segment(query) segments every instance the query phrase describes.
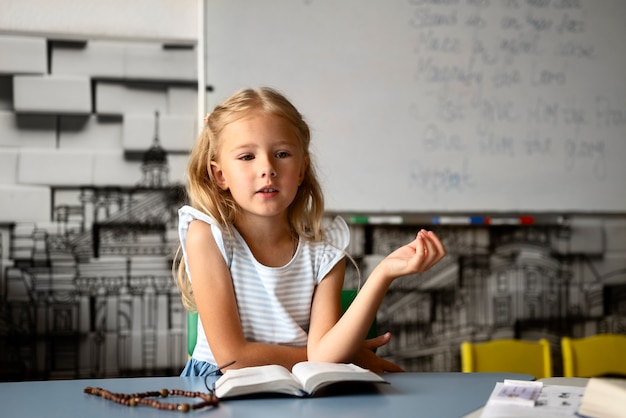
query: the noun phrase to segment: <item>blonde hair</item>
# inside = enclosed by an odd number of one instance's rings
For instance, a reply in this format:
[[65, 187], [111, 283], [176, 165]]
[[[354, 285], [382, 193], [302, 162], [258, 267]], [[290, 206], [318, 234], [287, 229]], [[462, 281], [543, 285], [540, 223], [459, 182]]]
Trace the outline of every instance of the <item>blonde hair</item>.
[[[324, 240], [322, 222], [324, 214], [324, 202], [322, 193], [309, 152], [310, 130], [299, 111], [292, 105], [288, 99], [276, 90], [266, 87], [255, 89], [246, 89], [236, 92], [216, 107], [205, 119], [205, 125], [191, 151], [187, 169], [188, 182], [187, 193], [190, 205], [212, 217], [227, 231], [231, 232], [239, 207], [229, 191], [222, 190], [213, 178], [210, 164], [217, 159], [220, 142], [220, 134], [227, 125], [256, 112], [283, 118], [292, 126], [301, 146], [302, 154], [309, 159], [303, 180], [293, 201], [288, 210], [288, 219], [291, 229], [303, 239], [318, 241]], [[190, 281], [187, 276], [181, 246], [178, 247], [173, 267], [177, 284], [180, 288], [183, 304], [188, 311], [197, 311]]]

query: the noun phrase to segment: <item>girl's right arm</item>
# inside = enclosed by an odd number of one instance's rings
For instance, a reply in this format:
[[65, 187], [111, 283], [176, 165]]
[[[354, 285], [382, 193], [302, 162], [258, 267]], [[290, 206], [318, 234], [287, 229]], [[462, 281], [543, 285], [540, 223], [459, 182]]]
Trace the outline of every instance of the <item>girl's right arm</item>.
[[209, 224], [201, 221], [193, 221], [189, 226], [186, 241], [187, 265], [192, 278], [192, 288], [196, 304], [203, 328], [218, 366], [232, 361], [236, 361], [232, 368], [271, 364], [280, 364], [290, 369], [296, 363], [307, 359], [306, 347], [301, 348], [250, 342], [245, 339], [238, 313], [237, 303], [229, 270], [215, 241]]

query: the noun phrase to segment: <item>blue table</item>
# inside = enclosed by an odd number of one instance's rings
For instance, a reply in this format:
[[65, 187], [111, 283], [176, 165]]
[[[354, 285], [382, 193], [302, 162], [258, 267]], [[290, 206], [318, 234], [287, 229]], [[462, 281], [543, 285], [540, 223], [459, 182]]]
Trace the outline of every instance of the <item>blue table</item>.
[[98, 418], [198, 416], [219, 418], [224, 417], [289, 417], [387, 417], [391, 418], [412, 417], [461, 417], [484, 405], [497, 382], [507, 379], [532, 380], [532, 376], [520, 374], [500, 373], [400, 373], [384, 375], [389, 384], [378, 384], [366, 387], [362, 392], [351, 390], [310, 398], [275, 397], [248, 399], [222, 400], [217, 408], [201, 409], [184, 414], [180, 412], [164, 411], [145, 406], [128, 407], [111, 402], [96, 396], [84, 394], [83, 390], [86, 386], [99, 387], [113, 392], [136, 393], [165, 388], [195, 391], [206, 391], [203, 378], [159, 377], [73, 380], [0, 383], [0, 409], [2, 417], [77, 417]]

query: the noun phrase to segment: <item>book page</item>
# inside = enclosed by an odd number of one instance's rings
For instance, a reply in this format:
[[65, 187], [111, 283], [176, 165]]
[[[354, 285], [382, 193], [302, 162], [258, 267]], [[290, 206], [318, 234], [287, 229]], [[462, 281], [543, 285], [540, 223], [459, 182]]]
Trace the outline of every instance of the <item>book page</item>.
[[[576, 413], [579, 407], [585, 388], [581, 387], [554, 385], [544, 385], [539, 396], [536, 401], [535, 406], [527, 406], [511, 404], [487, 404], [482, 411], [481, 418], [522, 417], [527, 418], [534, 418], [577, 417]], [[498, 389], [498, 385], [502, 385], [502, 383], [496, 383]]]
[[327, 385], [338, 382], [350, 381], [369, 382], [386, 382], [382, 377], [368, 370], [352, 364], [317, 362], [302, 362], [295, 365], [292, 369], [293, 374], [300, 382], [305, 392], [312, 394], [320, 388]]
[[586, 387], [585, 392], [582, 400], [579, 412], [584, 415], [595, 416], [626, 416], [625, 405], [626, 407], [626, 379], [592, 377]]
[[257, 393], [269, 392], [280, 393], [298, 396], [302, 396], [302, 392], [299, 383], [287, 369], [278, 365], [267, 365], [265, 366], [259, 366], [228, 370], [216, 381], [215, 390], [216, 395], [220, 398], [240, 396]]

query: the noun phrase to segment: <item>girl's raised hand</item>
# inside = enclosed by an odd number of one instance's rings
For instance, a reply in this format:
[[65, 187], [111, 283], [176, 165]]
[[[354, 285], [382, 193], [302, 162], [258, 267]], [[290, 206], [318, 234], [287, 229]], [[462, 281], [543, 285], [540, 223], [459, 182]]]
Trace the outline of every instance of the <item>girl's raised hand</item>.
[[394, 279], [402, 276], [419, 273], [426, 271], [442, 259], [446, 254], [446, 250], [440, 239], [431, 231], [422, 230], [418, 232], [414, 241], [399, 248], [387, 256], [379, 265], [383, 270], [386, 276]]

